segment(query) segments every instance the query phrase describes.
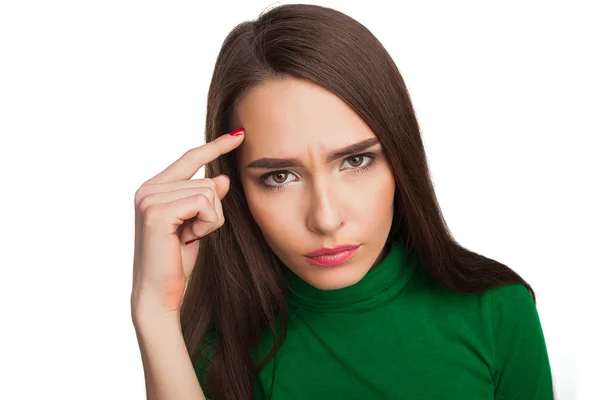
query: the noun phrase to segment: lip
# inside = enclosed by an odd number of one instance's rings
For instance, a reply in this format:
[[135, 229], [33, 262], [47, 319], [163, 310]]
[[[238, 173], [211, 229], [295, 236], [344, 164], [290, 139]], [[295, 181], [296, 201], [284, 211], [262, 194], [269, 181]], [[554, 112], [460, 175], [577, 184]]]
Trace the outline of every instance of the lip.
[[357, 249], [360, 245], [345, 244], [339, 245], [332, 248], [320, 248], [305, 254], [306, 257], [314, 257], [326, 255], [334, 255], [341, 252], [349, 250], [353, 250]]
[[335, 248], [321, 248], [305, 254], [305, 259], [310, 263], [322, 266], [335, 266], [340, 265], [348, 261], [354, 257], [360, 245], [353, 245], [347, 244], [334, 247]]

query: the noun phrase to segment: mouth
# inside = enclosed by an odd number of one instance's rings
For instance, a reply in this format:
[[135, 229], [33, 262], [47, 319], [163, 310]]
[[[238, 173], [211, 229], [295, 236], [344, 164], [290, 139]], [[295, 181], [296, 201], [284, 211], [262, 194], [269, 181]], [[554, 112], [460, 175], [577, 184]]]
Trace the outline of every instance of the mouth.
[[332, 248], [321, 248], [309, 253], [304, 256], [306, 260], [310, 263], [321, 266], [337, 266], [345, 263], [351, 260], [356, 254], [361, 245], [343, 245]]

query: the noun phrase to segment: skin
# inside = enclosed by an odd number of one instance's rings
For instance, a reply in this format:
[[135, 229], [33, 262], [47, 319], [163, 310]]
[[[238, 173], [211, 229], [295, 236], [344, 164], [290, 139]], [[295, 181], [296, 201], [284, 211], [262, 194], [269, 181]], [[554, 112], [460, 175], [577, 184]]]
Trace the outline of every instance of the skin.
[[[376, 136], [366, 123], [337, 96], [312, 82], [288, 77], [281, 79], [267, 81], [249, 91], [241, 98], [236, 107], [236, 122], [246, 130], [246, 137], [239, 149], [238, 158], [241, 168], [240, 176], [252, 215], [273, 251], [286, 266], [306, 282], [317, 288], [331, 290], [350, 286], [361, 280], [386, 254], [385, 243], [392, 223], [395, 182], [388, 163], [378, 142], [372, 147], [331, 160], [326, 159], [330, 152]], [[340, 244], [361, 244], [354, 259], [339, 266], [324, 267], [310, 264], [302, 255], [321, 247], [333, 247]], [[246, 166], [261, 158], [296, 158], [302, 164], [296, 167], [274, 168], [247, 168]], [[360, 154], [374, 155], [374, 159]]]

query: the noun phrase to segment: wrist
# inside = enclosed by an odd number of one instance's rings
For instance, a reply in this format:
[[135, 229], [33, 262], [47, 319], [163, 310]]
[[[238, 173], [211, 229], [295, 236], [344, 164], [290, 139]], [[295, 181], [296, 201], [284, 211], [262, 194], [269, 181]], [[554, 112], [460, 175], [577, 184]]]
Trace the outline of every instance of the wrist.
[[167, 310], [158, 302], [154, 301], [150, 298], [144, 297], [139, 297], [135, 300], [132, 295], [131, 310], [132, 320], [136, 329], [148, 326], [155, 328], [160, 326], [176, 324], [180, 327], [180, 314], [179, 309], [171, 310]]

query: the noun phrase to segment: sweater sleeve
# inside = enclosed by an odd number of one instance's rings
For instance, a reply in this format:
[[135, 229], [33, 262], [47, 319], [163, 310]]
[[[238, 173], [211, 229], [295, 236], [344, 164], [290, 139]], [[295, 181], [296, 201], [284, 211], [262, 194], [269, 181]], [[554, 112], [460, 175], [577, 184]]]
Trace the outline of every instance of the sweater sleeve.
[[527, 287], [519, 283], [515, 283], [490, 290], [487, 294], [491, 337], [495, 364], [492, 377], [495, 385], [495, 400], [554, 400], [551, 370], [541, 323], [533, 298]]

